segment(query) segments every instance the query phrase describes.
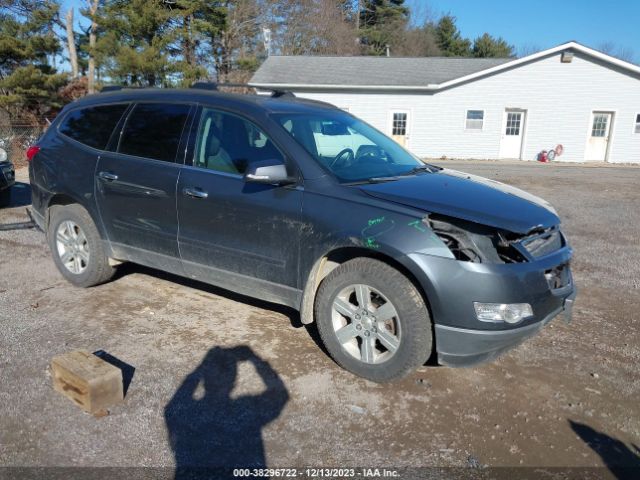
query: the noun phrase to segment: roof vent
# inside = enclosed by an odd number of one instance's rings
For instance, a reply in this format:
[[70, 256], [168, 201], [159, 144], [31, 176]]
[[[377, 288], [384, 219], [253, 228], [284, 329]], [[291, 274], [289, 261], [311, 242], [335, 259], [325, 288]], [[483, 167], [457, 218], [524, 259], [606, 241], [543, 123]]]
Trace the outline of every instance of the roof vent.
[[573, 52], [568, 51], [564, 51], [561, 55], [561, 63], [571, 63], [573, 59], [574, 55]]

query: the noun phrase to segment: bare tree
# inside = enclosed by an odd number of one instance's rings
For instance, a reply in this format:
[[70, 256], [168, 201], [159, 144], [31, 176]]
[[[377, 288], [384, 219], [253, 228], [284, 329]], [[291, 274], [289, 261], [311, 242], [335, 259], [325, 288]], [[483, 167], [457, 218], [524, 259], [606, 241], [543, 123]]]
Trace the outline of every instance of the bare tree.
[[531, 43], [527, 43], [520, 46], [517, 50], [517, 57], [522, 58], [539, 52], [543, 50], [543, 48], [536, 44]]
[[73, 26], [74, 9], [70, 8], [67, 12], [65, 19], [66, 36], [67, 46], [69, 54], [69, 60], [71, 65], [72, 71], [72, 78], [77, 78], [79, 72], [78, 63], [78, 59], [75, 41], [75, 36]]
[[87, 89], [89, 94], [95, 93], [95, 74], [96, 70], [95, 61], [96, 34], [98, 26], [96, 16], [99, 4], [99, 0], [86, 0], [89, 14], [91, 21], [91, 25], [89, 33], [89, 44], [88, 75], [88, 85]]
[[426, 26], [425, 27], [413, 28], [403, 31], [394, 44], [398, 46], [392, 50], [393, 55], [398, 56], [420, 57], [427, 56], [439, 56], [441, 52], [437, 44], [436, 38], [431, 29]]
[[626, 46], [622, 46], [620, 47], [619, 47], [615, 56], [620, 59], [631, 63], [634, 63], [635, 56], [635, 52], [634, 51], [631, 47]]
[[597, 46], [597, 50], [608, 55], [615, 57], [621, 60], [633, 63], [635, 57], [635, 53], [633, 49], [629, 47], [625, 46], [620, 46], [615, 43], [611, 41], [603, 42]]
[[359, 53], [358, 36], [356, 26], [349, 18], [345, 17], [344, 10], [340, 8], [340, 2], [333, 0], [275, 0], [274, 17], [277, 21], [276, 32], [276, 40], [280, 53], [288, 55], [355, 55]]
[[214, 55], [214, 63], [218, 81], [223, 83], [228, 81], [242, 83], [248, 80], [252, 73], [258, 65], [257, 57], [259, 52], [263, 50], [260, 38], [261, 28], [269, 23], [269, 4], [271, 0], [237, 0], [226, 2], [227, 14], [225, 27], [222, 32], [211, 39]]

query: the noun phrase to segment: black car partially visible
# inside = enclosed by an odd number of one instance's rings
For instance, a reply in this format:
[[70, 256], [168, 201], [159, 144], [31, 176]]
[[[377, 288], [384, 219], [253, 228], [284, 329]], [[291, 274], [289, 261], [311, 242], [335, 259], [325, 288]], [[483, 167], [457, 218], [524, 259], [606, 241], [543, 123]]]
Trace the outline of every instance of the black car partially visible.
[[8, 159], [6, 151], [0, 147], [0, 207], [8, 206], [10, 204], [11, 188], [15, 182], [15, 173], [13, 165]]

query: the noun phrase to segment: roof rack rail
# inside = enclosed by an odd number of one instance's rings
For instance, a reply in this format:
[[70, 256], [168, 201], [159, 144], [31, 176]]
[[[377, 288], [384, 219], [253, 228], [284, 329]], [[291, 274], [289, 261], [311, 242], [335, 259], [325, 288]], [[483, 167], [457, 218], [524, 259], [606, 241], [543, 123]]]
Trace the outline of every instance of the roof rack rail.
[[[291, 91], [275, 88], [257, 87], [244, 83], [220, 83], [204, 81], [196, 81], [188, 88], [214, 91], [218, 91], [219, 87], [228, 88], [240, 88], [255, 89], [271, 91], [271, 98], [279, 98], [283, 97], [294, 98], [295, 96]], [[135, 87], [119, 85], [106, 85], [101, 88], [100, 93], [103, 93], [115, 91], [119, 91], [125, 89], [134, 89], [140, 87]]]
[[288, 90], [272, 89], [271, 97], [275, 98], [286, 97], [294, 98], [296, 97], [294, 93]]
[[194, 89], [213, 90], [217, 90], [218, 84], [214, 82], [202, 81], [198, 81], [193, 83], [191, 83], [193, 84], [189, 87]]
[[258, 88], [246, 83], [223, 83], [207, 82], [201, 81], [203, 82], [194, 82], [190, 88], [213, 90], [219, 90], [220, 87], [225, 88], [241, 88], [265, 90], [272, 92], [271, 97], [275, 98], [286, 97], [296, 97], [291, 91], [275, 88], [270, 88], [260, 87]]

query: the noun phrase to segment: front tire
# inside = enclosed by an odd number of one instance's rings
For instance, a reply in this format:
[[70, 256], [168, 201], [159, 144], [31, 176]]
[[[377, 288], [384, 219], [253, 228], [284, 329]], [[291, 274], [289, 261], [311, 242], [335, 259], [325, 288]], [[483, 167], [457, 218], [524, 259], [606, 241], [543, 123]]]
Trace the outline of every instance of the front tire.
[[53, 206], [50, 212], [50, 218], [47, 235], [48, 242], [56, 266], [62, 275], [71, 283], [80, 287], [91, 287], [108, 281], [115, 274], [115, 269], [109, 264], [100, 235], [88, 212], [78, 204], [63, 206]]
[[315, 318], [322, 341], [335, 362], [352, 373], [376, 382], [384, 382], [399, 379], [425, 363], [432, 351], [432, 333], [430, 316], [421, 295], [411, 281], [398, 271], [385, 263], [369, 258], [358, 258], [344, 263], [329, 273], [319, 287], [315, 304]]

